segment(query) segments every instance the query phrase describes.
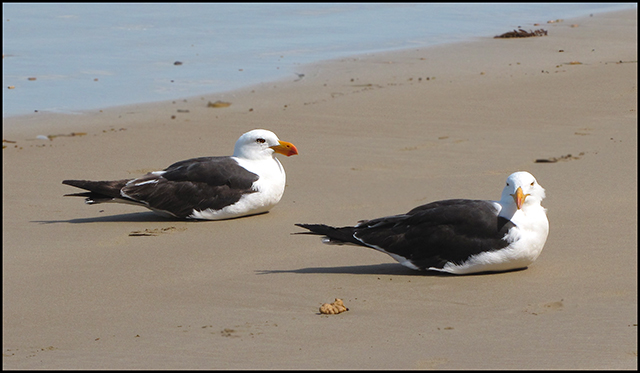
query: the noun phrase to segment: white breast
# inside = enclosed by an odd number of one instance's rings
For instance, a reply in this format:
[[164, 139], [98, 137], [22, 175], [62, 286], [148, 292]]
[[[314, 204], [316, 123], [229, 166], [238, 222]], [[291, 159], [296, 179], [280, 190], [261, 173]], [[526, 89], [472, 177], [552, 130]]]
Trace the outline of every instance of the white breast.
[[503, 239], [511, 243], [503, 249], [483, 253], [472, 256], [466, 261], [460, 265], [449, 262], [441, 269], [434, 268], [430, 269], [457, 274], [464, 274], [494, 271], [504, 271], [525, 268], [534, 262], [542, 251], [548, 235], [549, 225], [545, 209], [539, 205], [528, 208], [526, 212], [522, 210], [517, 211], [511, 220], [515, 225]]
[[201, 211], [194, 211], [190, 217], [196, 219], [219, 220], [266, 212], [279, 202], [284, 192], [286, 181], [286, 177], [284, 169], [278, 160], [274, 158], [270, 158], [263, 160], [248, 160], [235, 158], [239, 165], [251, 172], [258, 174], [259, 178], [253, 185], [253, 189], [257, 192], [245, 194], [239, 201], [220, 210], [213, 210], [209, 209]]

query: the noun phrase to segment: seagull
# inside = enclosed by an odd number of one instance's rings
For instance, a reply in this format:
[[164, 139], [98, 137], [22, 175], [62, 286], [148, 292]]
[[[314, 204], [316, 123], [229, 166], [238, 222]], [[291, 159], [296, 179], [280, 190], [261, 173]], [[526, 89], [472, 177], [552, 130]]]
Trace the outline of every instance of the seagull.
[[350, 244], [368, 247], [387, 254], [404, 266], [419, 271], [437, 271], [460, 275], [487, 272], [500, 272], [526, 268], [538, 258], [548, 237], [549, 225], [545, 208], [540, 205], [545, 196], [545, 190], [529, 172], [520, 171], [509, 175], [499, 201], [461, 199], [442, 200], [419, 206], [404, 214], [361, 221], [354, 226], [334, 227], [322, 224], [295, 224], [310, 231], [300, 233], [322, 235], [324, 244]]
[[275, 153], [291, 156], [298, 154], [297, 148], [290, 142], [280, 141], [273, 132], [262, 129], [256, 129], [243, 134], [235, 144], [233, 156], [200, 157], [177, 162], [162, 171], [153, 171], [139, 178], [110, 181], [64, 180], [64, 184], [88, 190], [88, 192], [69, 194], [64, 195], [86, 197], [85, 203], [94, 204], [113, 202], [132, 204], [148, 208], [162, 216], [181, 219], [218, 220], [265, 213], [279, 202], [284, 192], [286, 179], [285, 172]]

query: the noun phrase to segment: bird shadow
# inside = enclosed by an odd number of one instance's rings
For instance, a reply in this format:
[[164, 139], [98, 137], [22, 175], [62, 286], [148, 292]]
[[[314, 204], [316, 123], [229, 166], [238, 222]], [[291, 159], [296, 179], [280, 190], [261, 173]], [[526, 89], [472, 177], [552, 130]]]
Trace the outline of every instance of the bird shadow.
[[186, 221], [183, 219], [163, 217], [152, 212], [137, 212], [135, 213], [131, 213], [85, 218], [80, 218], [65, 220], [39, 220], [29, 221], [32, 223], [46, 224], [65, 223], [77, 224], [90, 223], [136, 222], [159, 222]]
[[408, 276], [437, 277], [457, 277], [494, 275], [504, 273], [517, 272], [527, 269], [522, 268], [505, 271], [495, 272], [490, 271], [484, 272], [465, 274], [454, 274], [432, 270], [416, 271], [399, 264], [387, 263], [382, 264], [353, 266], [327, 267], [312, 267], [289, 270], [255, 270], [257, 275], [289, 273], [304, 274], [343, 274], [366, 275], [385, 275]]
[[[137, 212], [135, 213], [130, 213], [113, 215], [87, 218], [81, 218], [65, 220], [39, 220], [29, 221], [32, 223], [46, 224], [63, 223], [79, 224], [86, 223], [133, 222], [204, 222], [212, 220], [188, 219], [184, 219], [167, 216], [167, 217], [159, 215], [153, 212]], [[267, 214], [269, 211], [256, 214], [230, 218], [221, 220], [231, 220], [240, 219], [252, 216]]]
[[435, 271], [418, 271], [410, 269], [399, 264], [388, 263], [382, 264], [351, 266], [329, 267], [312, 267], [289, 270], [255, 270], [257, 275], [290, 273], [303, 274], [343, 274], [366, 275], [386, 275], [409, 276], [451, 277], [456, 275]]

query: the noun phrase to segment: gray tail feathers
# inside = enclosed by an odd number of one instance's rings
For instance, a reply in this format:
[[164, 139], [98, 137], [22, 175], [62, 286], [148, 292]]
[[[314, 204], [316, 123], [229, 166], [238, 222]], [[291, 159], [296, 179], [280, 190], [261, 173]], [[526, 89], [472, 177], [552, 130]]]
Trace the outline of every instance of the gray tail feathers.
[[322, 224], [295, 224], [295, 225], [309, 230], [309, 232], [300, 232], [296, 234], [309, 234], [325, 236], [329, 240], [322, 240], [326, 243], [339, 244], [349, 243], [359, 245], [364, 245], [354, 237], [355, 227], [333, 227]]
[[114, 199], [121, 199], [123, 198], [120, 193], [120, 189], [122, 189], [130, 179], [123, 179], [125, 180], [107, 181], [72, 180], [65, 180], [61, 183], [68, 185], [87, 190], [88, 192], [68, 194], [64, 196], [71, 196], [86, 197], [85, 202], [91, 204], [114, 201]]

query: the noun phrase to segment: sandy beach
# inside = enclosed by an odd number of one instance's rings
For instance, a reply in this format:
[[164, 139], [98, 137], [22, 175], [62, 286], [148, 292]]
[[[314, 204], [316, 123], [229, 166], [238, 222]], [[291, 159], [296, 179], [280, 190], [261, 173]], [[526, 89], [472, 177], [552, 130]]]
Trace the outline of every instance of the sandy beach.
[[[165, 102], [95, 110], [80, 114], [39, 113], [3, 119], [3, 369], [635, 369], [637, 364], [637, 9], [551, 23], [540, 20], [548, 36], [504, 39], [487, 36], [471, 42], [359, 56], [304, 67], [302, 79], [271, 82], [237, 91]], [[359, 220], [402, 213], [424, 203], [449, 198], [499, 199], [506, 176], [519, 169], [531, 172], [546, 189], [550, 234], [540, 258], [526, 270], [490, 275], [452, 276], [418, 273], [402, 266], [385, 254], [363, 248], [323, 245], [318, 237], [297, 234], [295, 223], [353, 224]], [[280, 159], [288, 175], [284, 198], [267, 214], [230, 220], [203, 222], [168, 220], [135, 206], [108, 204], [88, 206], [81, 199], [62, 196], [79, 190], [60, 183], [65, 179], [109, 180], [135, 177], [187, 158], [231, 154], [238, 135], [255, 128], [265, 128], [297, 146], [300, 155]], [[319, 315], [319, 306], [341, 297], [350, 311], [335, 315]], [[230, 107], [212, 108], [208, 102], [229, 101]]]

